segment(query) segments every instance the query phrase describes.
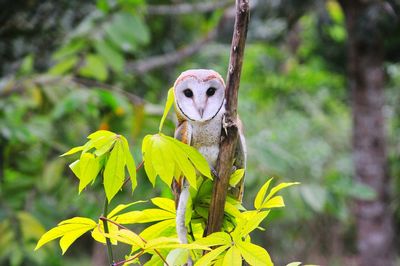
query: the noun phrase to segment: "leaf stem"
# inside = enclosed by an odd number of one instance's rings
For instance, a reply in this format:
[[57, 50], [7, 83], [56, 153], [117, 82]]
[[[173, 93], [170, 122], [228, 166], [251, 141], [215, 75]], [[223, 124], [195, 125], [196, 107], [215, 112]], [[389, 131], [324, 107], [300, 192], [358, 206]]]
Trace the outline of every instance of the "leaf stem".
[[[108, 221], [109, 222], [115, 225], [120, 229], [131, 230], [126, 227], [104, 216], [103, 216], [99, 218], [104, 222]], [[155, 253], [161, 258], [166, 266], [170, 266], [169, 265], [166, 260], [162, 255], [157, 249], [154, 249]], [[147, 243], [147, 241], [139, 235], [138, 235], [144, 243]], [[117, 263], [113, 265], [120, 265]], [[139, 254], [141, 255], [144, 251], [143, 249], [143, 252]], [[133, 260], [132, 258], [127, 261], [132, 260]], [[108, 238], [105, 239], [109, 240]]]
[[[114, 264], [114, 260], [113, 256], [112, 247], [110, 239], [106, 237], [106, 242], [108, 254], [108, 260], [110, 265], [113, 266]], [[108, 213], [108, 201], [106, 197], [105, 200], [103, 212], [103, 216], [106, 217]], [[107, 224], [107, 219], [102, 219], [105, 233], [109, 234], [108, 222]]]

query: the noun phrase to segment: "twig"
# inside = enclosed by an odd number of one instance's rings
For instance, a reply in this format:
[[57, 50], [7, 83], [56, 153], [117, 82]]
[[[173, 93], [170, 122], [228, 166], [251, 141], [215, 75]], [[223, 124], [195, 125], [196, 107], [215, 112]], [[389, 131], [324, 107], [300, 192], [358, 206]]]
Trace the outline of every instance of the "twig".
[[[105, 221], [107, 221], [117, 226], [118, 228], [127, 230], [131, 231], [128, 228], [104, 216], [98, 218], [104, 222]], [[169, 265], [166, 260], [157, 249], [153, 249], [157, 254], [163, 261], [166, 266], [170, 266]], [[147, 241], [139, 235], [137, 236], [145, 243], [147, 243]], [[113, 265], [117, 265], [119, 264], [115, 264]], [[131, 260], [130, 258], [128, 261]]]
[[[139, 169], [144, 165], [144, 161], [142, 160], [140, 164], [136, 167], [136, 171], [137, 173]], [[123, 186], [127, 184], [126, 183], [130, 180], [130, 177], [126, 178], [123, 184]]]
[[228, 7], [224, 12], [219, 21], [217, 25], [211, 30], [202, 38], [196, 41], [195, 42], [175, 51], [166, 54], [150, 57], [140, 60], [134, 61], [136, 62], [127, 63], [125, 69], [128, 74], [134, 72], [138, 74], [143, 74], [158, 68], [176, 64], [186, 58], [191, 56], [196, 53], [200, 50], [208, 43], [215, 39], [217, 36], [218, 31], [225, 21], [231, 17], [230, 10]]
[[125, 69], [127, 73], [132, 73], [143, 74], [152, 70], [169, 65], [173, 65], [194, 54], [199, 51], [202, 47], [217, 37], [217, 32], [218, 26], [205, 35], [206, 36], [187, 46], [176, 51], [161, 55], [151, 57], [140, 60], [127, 64]]
[[211, 199], [210, 208], [207, 226], [205, 234], [207, 235], [220, 230], [222, 224], [224, 213], [224, 208], [229, 181], [229, 177], [231, 172], [238, 135], [238, 129], [236, 124], [237, 116], [237, 110], [238, 92], [246, 38], [249, 18], [249, 0], [236, 0], [236, 9], [235, 22], [233, 34], [227, 78], [226, 91], [226, 108], [225, 119], [223, 127], [227, 133], [220, 144], [220, 150], [217, 163], [218, 178], [214, 180], [213, 194]]
[[217, 1], [213, 2], [197, 3], [189, 4], [187, 3], [171, 5], [151, 5], [147, 6], [147, 14], [152, 15], [177, 15], [195, 13], [204, 13], [213, 11], [217, 9], [225, 7], [234, 2], [230, 0], [226, 0], [224, 1]]
[[[112, 265], [114, 265], [114, 261], [112, 249], [111, 242], [109, 238], [106, 238], [106, 243], [107, 247], [109, 264]], [[108, 201], [106, 197], [104, 205], [103, 216], [106, 217], [108, 213]], [[104, 231], [104, 232], [108, 234], [109, 232], [108, 224], [106, 220], [101, 220], [103, 221]]]

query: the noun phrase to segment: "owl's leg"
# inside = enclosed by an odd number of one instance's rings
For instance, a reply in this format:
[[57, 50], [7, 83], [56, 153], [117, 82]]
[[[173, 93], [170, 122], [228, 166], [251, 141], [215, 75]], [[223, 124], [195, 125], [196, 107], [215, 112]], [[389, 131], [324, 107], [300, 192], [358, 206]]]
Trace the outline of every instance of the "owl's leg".
[[[178, 236], [179, 239], [182, 244], [186, 244], [188, 243], [187, 234], [187, 229], [185, 223], [185, 216], [187, 205], [190, 195], [189, 188], [191, 187], [185, 177], [184, 179], [183, 177], [181, 191], [179, 198], [176, 214], [176, 228]], [[187, 264], [189, 266], [193, 265], [193, 263], [190, 257], [190, 255]]]

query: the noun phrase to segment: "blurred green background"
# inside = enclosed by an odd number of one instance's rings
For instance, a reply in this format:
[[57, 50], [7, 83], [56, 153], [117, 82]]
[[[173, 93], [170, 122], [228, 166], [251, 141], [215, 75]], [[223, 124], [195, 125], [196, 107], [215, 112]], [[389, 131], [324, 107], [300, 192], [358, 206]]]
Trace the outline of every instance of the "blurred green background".
[[[84, 143], [87, 135], [101, 128], [124, 134], [131, 144], [136, 160], [140, 162], [141, 139], [144, 135], [156, 133], [167, 92], [180, 72], [190, 68], [210, 68], [226, 75], [233, 24], [232, 1], [207, 2], [195, 1], [94, 0], [90, 1], [66, 0], [53, 1], [49, 0], [6, 1], [0, 2], [0, 265], [104, 265], [105, 247], [93, 243], [89, 235], [80, 238], [63, 257], [56, 242], [38, 251], [33, 250], [40, 235], [62, 220], [75, 216], [85, 216], [96, 219], [101, 213], [104, 198], [97, 183], [78, 196], [77, 180], [67, 166], [72, 160], [58, 156], [70, 148]], [[257, 233], [256, 242], [267, 248], [277, 265], [298, 261], [326, 265], [356, 265], [357, 249], [353, 199], [369, 200], [375, 197], [374, 190], [354, 180], [351, 147], [352, 120], [346, 70], [346, 33], [344, 13], [336, 1], [295, 0], [267, 1], [253, 1], [239, 97], [239, 112], [245, 127], [248, 149], [248, 160], [244, 205], [250, 207], [256, 192], [269, 176], [280, 181], [300, 181], [302, 185], [284, 192], [287, 208], [272, 213], [264, 232]], [[400, 197], [400, 89], [400, 29], [398, 16], [400, 9], [398, 1], [378, 1], [370, 10], [381, 25], [378, 29], [385, 34], [385, 100], [384, 111], [390, 179], [388, 186], [394, 200]], [[129, 192], [121, 193], [113, 204], [148, 198], [154, 195], [169, 195], [169, 188], [160, 186], [154, 191], [141, 170], [138, 181], [141, 187], [132, 196]], [[400, 207], [397, 199], [389, 204], [394, 216], [395, 231], [400, 227]], [[164, 132], [173, 135], [174, 125], [172, 114]], [[400, 250], [395, 242], [397, 255]]]

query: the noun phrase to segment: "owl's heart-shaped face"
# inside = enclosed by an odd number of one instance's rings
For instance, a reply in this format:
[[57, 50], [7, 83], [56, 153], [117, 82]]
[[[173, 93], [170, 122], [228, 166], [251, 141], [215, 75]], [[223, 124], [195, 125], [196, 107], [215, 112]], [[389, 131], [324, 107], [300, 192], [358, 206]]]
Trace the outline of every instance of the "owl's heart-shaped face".
[[177, 79], [174, 86], [175, 100], [178, 111], [189, 120], [203, 122], [213, 119], [221, 109], [223, 105], [225, 96], [225, 85], [221, 76], [216, 72], [212, 70], [200, 69], [195, 69], [191, 70], [188, 70], [182, 73]]

